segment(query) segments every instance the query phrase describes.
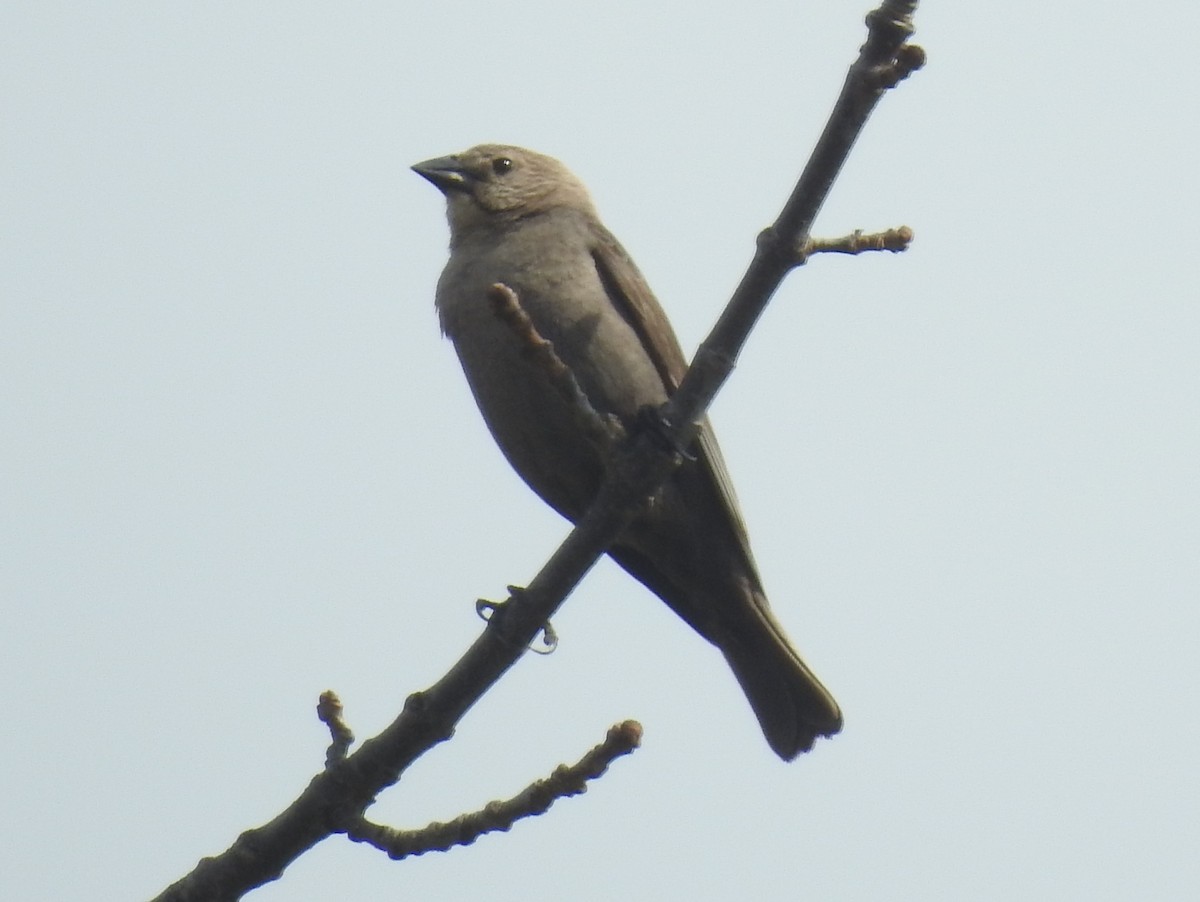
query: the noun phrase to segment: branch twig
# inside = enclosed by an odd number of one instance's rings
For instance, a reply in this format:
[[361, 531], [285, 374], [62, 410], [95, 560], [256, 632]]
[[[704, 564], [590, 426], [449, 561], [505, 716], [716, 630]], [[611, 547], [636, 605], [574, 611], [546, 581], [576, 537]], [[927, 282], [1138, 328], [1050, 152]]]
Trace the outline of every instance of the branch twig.
[[867, 17], [868, 37], [850, 71], [831, 116], [809, 161], [777, 220], [760, 234], [754, 258], [719, 321], [699, 349], [680, 386], [662, 410], [663, 424], [660, 436], [639, 433], [614, 452], [607, 479], [591, 508], [529, 585], [490, 619], [487, 628], [448, 673], [428, 690], [410, 695], [397, 719], [378, 735], [316, 776], [292, 804], [266, 825], [244, 832], [224, 854], [201, 860], [192, 872], [157, 896], [156, 902], [235, 900], [248, 890], [275, 879], [301, 853], [334, 833], [351, 831], [379, 792], [394, 783], [419, 756], [450, 736], [460, 718], [520, 656], [569, 593], [673, 469], [676, 456], [671, 449], [689, 446], [696, 423], [729, 375], [751, 329], [810, 237], [811, 227], [868, 116], [883, 93], [924, 63], [923, 51], [907, 44], [917, 0], [885, 0]]
[[794, 265], [803, 265], [813, 254], [834, 253], [853, 255], [876, 251], [902, 252], [908, 249], [914, 237], [911, 229], [906, 226], [875, 233], [865, 233], [859, 230], [837, 239], [819, 239], [809, 238], [798, 251], [794, 261]]
[[331, 736], [331, 743], [326, 754], [326, 769], [345, 758], [350, 746], [354, 741], [353, 732], [343, 718], [343, 708], [339, 697], [330, 689], [320, 695], [317, 709], [318, 717], [329, 729]]
[[574, 765], [560, 765], [549, 777], [535, 782], [510, 799], [491, 802], [478, 811], [461, 815], [448, 823], [436, 822], [417, 830], [401, 830], [373, 823], [364, 818], [348, 830], [350, 840], [371, 844], [397, 860], [431, 851], [444, 851], [456, 845], [469, 845], [485, 833], [508, 830], [518, 819], [543, 814], [559, 799], [587, 792], [587, 782], [601, 776], [616, 758], [630, 753], [640, 745], [642, 727], [636, 722], [627, 720], [610, 728], [604, 741], [593, 748]]
[[550, 341], [541, 335], [521, 305], [518, 297], [512, 288], [502, 283], [495, 283], [490, 288], [489, 299], [497, 316], [510, 328], [526, 354], [534, 360], [548, 380], [569, 404], [574, 412], [574, 422], [605, 460], [615, 445], [627, 436], [619, 418], [610, 414], [603, 415], [595, 409], [568, 366], [561, 360]]

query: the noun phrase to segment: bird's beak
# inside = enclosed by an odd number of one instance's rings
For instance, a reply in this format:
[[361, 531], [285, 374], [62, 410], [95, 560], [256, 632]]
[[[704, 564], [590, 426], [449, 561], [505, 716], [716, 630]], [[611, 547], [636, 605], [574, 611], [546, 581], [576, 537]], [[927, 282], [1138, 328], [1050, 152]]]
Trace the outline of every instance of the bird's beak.
[[468, 174], [458, 159], [452, 156], [430, 159], [411, 166], [412, 170], [426, 179], [444, 193], [470, 191], [470, 183]]

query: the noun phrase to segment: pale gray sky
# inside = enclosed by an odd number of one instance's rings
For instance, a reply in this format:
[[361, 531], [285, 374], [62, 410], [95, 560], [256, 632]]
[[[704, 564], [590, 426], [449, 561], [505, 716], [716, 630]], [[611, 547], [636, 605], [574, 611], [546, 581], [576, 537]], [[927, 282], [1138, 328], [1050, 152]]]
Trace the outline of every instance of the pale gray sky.
[[[447, 239], [440, 196], [407, 165], [488, 139], [523, 144], [560, 157], [589, 183], [602, 214], [648, 275], [688, 349], [702, 339], [798, 173], [863, 37], [867, 2], [609, 3], [593, 9], [521, 1], [414, 8], [396, 3], [11, 3], [0, 16], [0, 605], [0, 680], [9, 694], [0, 781], [5, 803], [0, 899], [144, 899], [285, 806], [322, 764], [326, 736], [312, 712], [320, 690], [337, 689], [360, 738], [379, 731], [409, 693], [436, 680], [479, 631], [472, 600], [529, 579], [566, 531], [492, 448], [431, 307]], [[472, 847], [401, 863], [335, 838], [308, 854], [254, 900], [435, 899], [1192, 900], [1200, 893], [1197, 656], [1200, 523], [1200, 312], [1191, 236], [1197, 207], [1195, 78], [1188, 39], [1200, 26], [1196, 4], [1025, 3], [925, 3], [917, 15], [930, 66], [883, 102], [818, 225], [821, 234], [910, 224], [918, 241], [907, 255], [819, 259], [787, 280], [713, 412], [774, 607], [846, 711], [846, 732], [789, 766], [774, 759], [721, 659], [615, 565], [601, 565], [556, 618], [561, 650], [522, 662], [371, 814], [411, 827], [508, 795], [591, 746], [615, 720], [641, 719], [646, 744], [586, 794]]]

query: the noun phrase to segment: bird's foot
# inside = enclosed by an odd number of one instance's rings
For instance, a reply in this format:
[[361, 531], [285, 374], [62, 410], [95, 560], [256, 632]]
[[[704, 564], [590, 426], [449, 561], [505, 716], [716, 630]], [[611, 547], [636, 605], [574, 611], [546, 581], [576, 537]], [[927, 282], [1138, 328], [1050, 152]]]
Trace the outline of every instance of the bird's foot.
[[[507, 588], [510, 594], [508, 600], [497, 602], [486, 599], [477, 599], [475, 606], [477, 615], [491, 626], [497, 630], [496, 634], [502, 641], [510, 642], [502, 628], [503, 615], [510, 604], [519, 603], [520, 597], [526, 590], [522, 587], [509, 585]], [[558, 646], [558, 635], [550, 622], [546, 621], [539, 629], [538, 634], [541, 638], [540, 647], [537, 643], [537, 638], [527, 646], [529, 651], [543, 655], [551, 654]]]
[[639, 432], [646, 434], [661, 448], [677, 456], [683, 460], [691, 462], [696, 460], [696, 455], [690, 447], [684, 447], [671, 438], [668, 421], [663, 417], [661, 407], [648, 405], [639, 409], [636, 419], [636, 426]]

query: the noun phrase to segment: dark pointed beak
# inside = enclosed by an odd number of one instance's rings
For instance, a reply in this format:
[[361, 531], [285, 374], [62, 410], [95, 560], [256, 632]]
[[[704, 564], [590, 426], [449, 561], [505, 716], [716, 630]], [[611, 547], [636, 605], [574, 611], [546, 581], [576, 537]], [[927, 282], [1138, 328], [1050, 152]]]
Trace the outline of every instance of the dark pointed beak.
[[470, 191], [470, 182], [468, 174], [456, 157], [448, 156], [423, 161], [412, 166], [412, 170], [426, 179], [444, 193], [455, 191], [466, 192]]

